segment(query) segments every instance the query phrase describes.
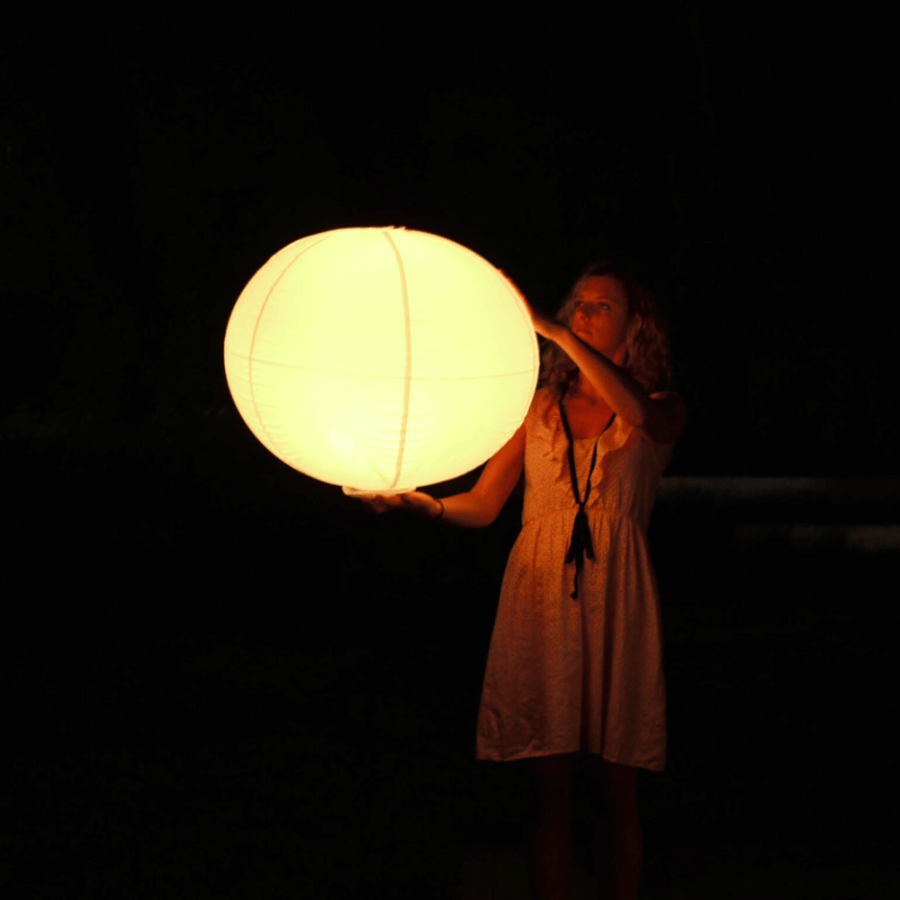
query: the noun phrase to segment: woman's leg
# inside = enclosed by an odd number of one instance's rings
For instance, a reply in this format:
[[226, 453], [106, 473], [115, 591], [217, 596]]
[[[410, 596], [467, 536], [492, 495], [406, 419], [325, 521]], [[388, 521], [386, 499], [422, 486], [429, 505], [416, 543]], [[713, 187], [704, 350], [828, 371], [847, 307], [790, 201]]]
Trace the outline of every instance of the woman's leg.
[[529, 876], [533, 900], [564, 900], [567, 894], [573, 858], [571, 821], [571, 811], [574, 753], [529, 758], [525, 761], [532, 777], [535, 803], [534, 815], [528, 827], [526, 836]]
[[637, 900], [643, 853], [642, 833], [639, 821], [636, 790], [637, 768], [610, 762], [595, 754], [586, 754], [587, 770], [591, 795], [596, 815], [593, 852], [595, 876], [601, 897], [605, 900]]

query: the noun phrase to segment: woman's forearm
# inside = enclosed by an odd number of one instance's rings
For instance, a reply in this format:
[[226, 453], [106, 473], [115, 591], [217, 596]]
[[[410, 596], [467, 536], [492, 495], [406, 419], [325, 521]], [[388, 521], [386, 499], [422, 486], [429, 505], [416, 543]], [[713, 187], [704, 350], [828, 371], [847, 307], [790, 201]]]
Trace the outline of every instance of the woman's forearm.
[[[444, 512], [437, 521], [457, 527], [480, 528], [490, 525], [493, 520], [489, 518], [479, 497], [471, 492], [467, 492], [443, 498], [438, 501], [443, 504]], [[436, 501], [436, 510], [432, 518], [436, 518], [440, 511]]]
[[616, 414], [634, 428], [643, 427], [651, 410], [652, 399], [642, 386], [631, 377], [629, 373], [583, 341], [562, 324], [552, 338], [580, 369], [583, 376], [593, 385]]

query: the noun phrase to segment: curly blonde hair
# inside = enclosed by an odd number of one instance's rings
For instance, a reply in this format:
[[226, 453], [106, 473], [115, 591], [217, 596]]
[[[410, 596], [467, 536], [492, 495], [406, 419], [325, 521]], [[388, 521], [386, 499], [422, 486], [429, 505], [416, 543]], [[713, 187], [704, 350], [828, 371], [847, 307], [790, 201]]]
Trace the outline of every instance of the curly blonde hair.
[[[591, 277], [607, 276], [615, 279], [623, 289], [628, 299], [629, 318], [626, 334], [625, 370], [649, 393], [673, 389], [670, 352], [667, 328], [654, 294], [626, 267], [617, 263], [606, 261], [589, 265], [574, 286], [555, 316], [557, 321], [570, 328], [575, 309], [575, 302], [586, 280]], [[566, 353], [554, 342], [548, 341], [541, 354], [541, 366], [538, 387], [550, 387], [557, 399], [573, 394], [577, 389], [579, 369]]]

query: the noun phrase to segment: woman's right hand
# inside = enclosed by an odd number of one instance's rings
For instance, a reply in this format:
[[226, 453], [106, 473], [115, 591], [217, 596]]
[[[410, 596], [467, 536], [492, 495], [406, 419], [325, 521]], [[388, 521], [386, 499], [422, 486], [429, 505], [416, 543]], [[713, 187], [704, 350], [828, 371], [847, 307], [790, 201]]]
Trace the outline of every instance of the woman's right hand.
[[378, 514], [396, 509], [402, 509], [420, 518], [433, 518], [439, 515], [441, 511], [441, 505], [439, 501], [424, 492], [413, 491], [408, 493], [387, 496], [377, 495], [372, 498], [361, 498], [369, 510]]

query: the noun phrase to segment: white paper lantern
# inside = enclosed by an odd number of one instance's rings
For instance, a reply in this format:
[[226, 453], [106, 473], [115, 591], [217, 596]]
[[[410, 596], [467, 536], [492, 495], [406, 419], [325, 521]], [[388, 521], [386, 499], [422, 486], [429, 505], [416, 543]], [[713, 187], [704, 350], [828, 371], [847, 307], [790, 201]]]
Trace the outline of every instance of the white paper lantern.
[[324, 482], [343, 486], [345, 493], [399, 493], [458, 477], [486, 461], [513, 435], [523, 421], [533, 396], [539, 371], [538, 346], [529, 310], [512, 282], [478, 254], [450, 240], [432, 234], [399, 228], [346, 228], [305, 237], [280, 250], [255, 274], [237, 300], [226, 329], [224, 358], [227, 381], [238, 410], [254, 434], [274, 455], [299, 471]]

